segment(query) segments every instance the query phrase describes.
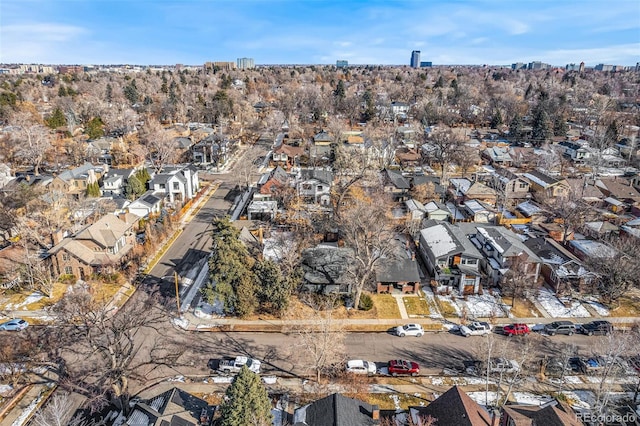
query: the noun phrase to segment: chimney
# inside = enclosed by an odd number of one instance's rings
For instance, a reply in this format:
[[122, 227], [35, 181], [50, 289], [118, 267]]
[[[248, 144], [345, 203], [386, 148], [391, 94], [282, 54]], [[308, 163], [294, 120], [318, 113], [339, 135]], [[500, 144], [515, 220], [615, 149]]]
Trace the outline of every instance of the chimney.
[[371, 418], [374, 420], [379, 420], [380, 418], [380, 410], [378, 405], [372, 405], [371, 414]]
[[415, 252], [413, 251], [412, 250], [411, 260], [414, 261], [416, 260], [415, 256]]

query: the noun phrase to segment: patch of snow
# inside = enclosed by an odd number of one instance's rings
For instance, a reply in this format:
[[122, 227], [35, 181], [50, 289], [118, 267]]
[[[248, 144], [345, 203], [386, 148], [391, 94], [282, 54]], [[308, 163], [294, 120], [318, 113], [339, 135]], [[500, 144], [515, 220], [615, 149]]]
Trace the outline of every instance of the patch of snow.
[[0, 384], [0, 396], [9, 396], [13, 390], [13, 388], [11, 385], [5, 384]]
[[488, 393], [484, 391], [479, 391], [477, 392], [467, 392], [468, 396], [477, 403], [484, 406], [492, 405], [496, 405], [498, 400], [498, 396], [497, 392], [490, 391]]
[[564, 382], [568, 384], [583, 384], [583, 383], [582, 379], [578, 376], [565, 376], [564, 378]]
[[429, 308], [430, 318], [439, 319], [444, 318], [439, 311], [438, 307], [434, 298], [434, 295], [431, 288], [425, 286], [421, 289], [424, 298]]
[[549, 314], [553, 318], [587, 317], [591, 316], [584, 306], [582, 306], [578, 300], [572, 300], [570, 306], [565, 306], [550, 289], [544, 287], [539, 290], [539, 293], [537, 299], [542, 306]]
[[179, 375], [172, 378], [168, 378], [167, 381], [170, 382], [179, 382], [184, 383], [185, 381], [185, 377], [181, 375]]
[[220, 318], [224, 316], [224, 304], [220, 300], [216, 299], [214, 304], [210, 304], [203, 301], [202, 300], [194, 310], [194, 315], [199, 318], [210, 319], [214, 317]]
[[512, 392], [512, 396], [515, 401], [519, 404], [534, 405], [539, 406], [544, 404], [554, 399], [547, 395], [538, 395], [526, 392]]
[[23, 409], [21, 413], [11, 425], [12, 426], [21, 426], [27, 423], [31, 416], [37, 409], [43, 399], [45, 395], [47, 390], [43, 389], [35, 399], [31, 401], [27, 407]]
[[440, 386], [444, 385], [444, 381], [443, 378], [439, 377], [432, 377], [431, 380], [431, 384], [435, 386]]
[[265, 384], [275, 384], [277, 381], [277, 377], [275, 376], [266, 376], [262, 377], [262, 379]]
[[17, 310], [21, 308], [23, 309], [21, 310], [27, 310], [27, 305], [34, 303], [38, 301], [44, 297], [45, 296], [38, 292], [34, 292], [28, 296], [20, 303], [14, 304], [16, 305], [10, 304], [6, 305], [5, 309], [10, 310]]
[[455, 311], [457, 316], [459, 317], [463, 316], [459, 306], [458, 305], [455, 301], [451, 299], [451, 296], [441, 296], [439, 295], [435, 297], [437, 297], [440, 303], [450, 305]]
[[[468, 377], [466, 376], [462, 378], [463, 383], [460, 384], [473, 385], [486, 385], [488, 381], [484, 378], [476, 377]], [[494, 383], [491, 381], [489, 381], [489, 385], [490, 384]]]
[[506, 317], [500, 298], [487, 293], [480, 295], [470, 295], [466, 296], [466, 300], [463, 298], [456, 299], [456, 303], [460, 306], [460, 310], [466, 310], [468, 316], [475, 318], [488, 318], [492, 316], [499, 317]]
[[187, 319], [183, 318], [172, 318], [171, 321], [174, 325], [186, 330], [188, 327], [190, 322]]
[[400, 400], [398, 395], [396, 394], [387, 395], [393, 400], [394, 404], [394, 406], [396, 410], [400, 410]]
[[588, 303], [598, 314], [599, 315], [604, 317], [609, 316], [610, 316], [610, 311], [606, 306], [599, 302], [595, 301], [588, 301], [585, 303]]
[[233, 381], [234, 377], [228, 376], [213, 376], [215, 377], [211, 377], [211, 382], [214, 383], [220, 384], [221, 383], [230, 383]]
[[586, 391], [565, 391], [562, 393], [566, 396], [570, 406], [573, 408], [578, 410], [583, 409], [590, 409], [592, 404], [595, 402], [595, 398], [592, 392]]

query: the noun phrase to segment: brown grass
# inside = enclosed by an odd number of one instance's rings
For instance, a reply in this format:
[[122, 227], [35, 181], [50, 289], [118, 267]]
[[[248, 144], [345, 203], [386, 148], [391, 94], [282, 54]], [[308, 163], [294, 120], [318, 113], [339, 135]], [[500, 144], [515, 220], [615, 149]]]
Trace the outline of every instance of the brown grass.
[[640, 316], [640, 295], [636, 292], [630, 292], [630, 293], [620, 298], [616, 304], [609, 305], [611, 316], [616, 317], [635, 317]]
[[430, 314], [429, 307], [427, 302], [424, 298], [418, 297], [403, 297], [403, 302], [405, 306], [408, 315], [416, 317], [426, 317]]
[[397, 408], [394, 400], [397, 396], [399, 407], [406, 409], [410, 406], [428, 405], [433, 396], [425, 394], [424, 397], [420, 394], [390, 393], [370, 393], [359, 396], [361, 399], [372, 405], [378, 405], [381, 410], [391, 410]]
[[[542, 315], [531, 301], [527, 299], [516, 299], [514, 306], [511, 309], [511, 313], [517, 318], [531, 318], [535, 317], [542, 318]], [[511, 302], [509, 298], [506, 299]]]
[[437, 296], [433, 299], [435, 299], [436, 303], [441, 314], [445, 317], [449, 317], [458, 318], [458, 314], [456, 310], [453, 305], [454, 302], [450, 300], [447, 300], [447, 296]]

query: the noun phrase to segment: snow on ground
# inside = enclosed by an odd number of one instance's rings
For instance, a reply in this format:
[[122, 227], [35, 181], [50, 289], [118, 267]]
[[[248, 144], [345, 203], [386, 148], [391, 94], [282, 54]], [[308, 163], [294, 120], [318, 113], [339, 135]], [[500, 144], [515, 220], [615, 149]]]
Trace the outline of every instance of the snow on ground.
[[534, 405], [539, 406], [544, 404], [554, 399], [547, 395], [538, 395], [526, 392], [512, 392], [512, 398], [519, 404]]
[[224, 317], [224, 304], [220, 300], [216, 299], [213, 305], [205, 302], [202, 300], [194, 310], [194, 315], [199, 318], [208, 319], [215, 317]]
[[542, 306], [549, 314], [553, 318], [585, 317], [589, 317], [591, 316], [584, 306], [581, 305], [579, 301], [573, 300], [569, 306], [565, 306], [555, 295], [550, 289], [544, 287], [540, 289], [537, 299]]
[[396, 394], [390, 394], [389, 397], [390, 398], [393, 400], [394, 404], [396, 410], [400, 410], [400, 399], [398, 395]]
[[448, 305], [452, 307], [455, 311], [457, 316], [460, 317], [462, 316], [462, 312], [455, 300], [456, 299], [452, 300], [451, 296], [442, 295], [438, 295], [436, 296], [440, 304], [444, 305]]
[[13, 390], [13, 388], [11, 385], [7, 384], [0, 384], [0, 396], [6, 396], [10, 395]]
[[440, 377], [432, 377], [431, 380], [431, 384], [435, 386], [440, 386], [444, 385], [444, 379]]
[[610, 310], [604, 305], [596, 301], [589, 301], [585, 302], [588, 303], [598, 314], [599, 315], [604, 317], [609, 316], [610, 316]]
[[424, 297], [429, 309], [430, 317], [439, 319], [443, 317], [440, 313], [432, 291], [429, 287], [426, 286], [421, 289]]
[[456, 298], [456, 303], [458, 304], [461, 311], [466, 312], [469, 317], [478, 318], [488, 318], [492, 316], [499, 317], [505, 317], [507, 316], [502, 306], [500, 298], [487, 293], [480, 295], [469, 295], [464, 298]]
[[480, 391], [476, 392], [467, 392], [467, 395], [478, 404], [486, 406], [489, 405], [496, 405], [498, 398], [497, 392], [491, 392]]
[[14, 305], [10, 304], [6, 305], [5, 309], [8, 310], [17, 310], [22, 307], [22, 310], [27, 310], [27, 305], [34, 303], [38, 301], [44, 297], [41, 293], [36, 292], [31, 294], [23, 301]]
[[583, 383], [582, 379], [578, 376], [565, 376], [564, 378], [564, 382], [568, 384], [581, 384]]
[[562, 393], [566, 396], [570, 406], [575, 409], [579, 410], [584, 409], [590, 409], [592, 404], [596, 401], [593, 392], [587, 391], [565, 391]]

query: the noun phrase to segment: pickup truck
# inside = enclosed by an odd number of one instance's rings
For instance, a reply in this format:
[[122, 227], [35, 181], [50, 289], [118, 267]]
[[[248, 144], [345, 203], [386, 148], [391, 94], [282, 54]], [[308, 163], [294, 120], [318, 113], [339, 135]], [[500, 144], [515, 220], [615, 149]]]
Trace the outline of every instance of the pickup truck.
[[249, 368], [249, 370], [257, 374], [261, 373], [260, 372], [261, 362], [255, 359], [244, 356], [237, 356], [236, 358], [230, 358], [220, 359], [217, 364], [217, 368], [215, 368], [210, 364], [212, 368], [223, 374], [235, 374], [239, 372], [241, 368], [245, 365]]

